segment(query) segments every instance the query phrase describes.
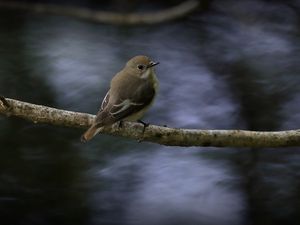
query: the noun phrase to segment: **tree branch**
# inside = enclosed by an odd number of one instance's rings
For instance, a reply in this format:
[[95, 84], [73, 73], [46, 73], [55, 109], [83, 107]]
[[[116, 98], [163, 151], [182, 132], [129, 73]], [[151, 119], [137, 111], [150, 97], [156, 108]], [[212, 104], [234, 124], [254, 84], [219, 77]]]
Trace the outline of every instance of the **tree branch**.
[[47, 13], [51, 14], [67, 16], [71, 16], [76, 18], [88, 20], [93, 22], [113, 24], [127, 25], [148, 24], [153, 24], [170, 21], [176, 19], [181, 18], [185, 16], [193, 11], [199, 7], [199, 1], [195, 0], [187, 0], [180, 4], [171, 8], [155, 12], [139, 13], [121, 13], [91, 10], [78, 7], [68, 6], [64, 6], [49, 4], [28, 3], [13, 1], [8, 1], [4, 2], [0, 1], [0, 7], [4, 8], [25, 10], [38, 13]]
[[[104, 128], [101, 132], [102, 133], [155, 143], [170, 146], [205, 146], [228, 147], [285, 147], [300, 146], [300, 129], [297, 130], [270, 132], [246, 131], [242, 130], [207, 130], [185, 129], [170, 128], [152, 125], [146, 128], [145, 132], [143, 134], [143, 125], [138, 123], [124, 122], [121, 129], [116, 124], [111, 127]], [[34, 122], [35, 123], [46, 123], [59, 126], [82, 128], [88, 128], [91, 124], [95, 116], [90, 114], [62, 110], [45, 106], [33, 104], [12, 99], [0, 97], [0, 114], [20, 117]]]

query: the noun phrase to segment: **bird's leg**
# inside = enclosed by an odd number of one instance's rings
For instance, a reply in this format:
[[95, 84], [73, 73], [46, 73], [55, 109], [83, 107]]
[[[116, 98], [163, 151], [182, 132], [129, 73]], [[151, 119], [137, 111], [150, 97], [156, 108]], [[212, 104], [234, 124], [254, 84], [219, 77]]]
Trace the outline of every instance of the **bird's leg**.
[[124, 121], [120, 120], [118, 126], [118, 128], [122, 128], [123, 126], [123, 122]]
[[150, 126], [149, 125], [149, 123], [146, 123], [141, 120], [138, 120], [136, 121], [142, 124], [143, 124], [144, 128], [143, 129], [143, 134], [145, 131], [146, 127]]

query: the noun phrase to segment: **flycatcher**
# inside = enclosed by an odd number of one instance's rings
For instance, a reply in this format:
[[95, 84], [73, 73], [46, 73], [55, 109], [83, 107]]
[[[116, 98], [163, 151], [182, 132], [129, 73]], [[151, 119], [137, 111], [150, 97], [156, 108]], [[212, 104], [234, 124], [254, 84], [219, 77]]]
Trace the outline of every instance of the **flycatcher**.
[[93, 138], [104, 126], [109, 126], [119, 121], [136, 121], [140, 119], [151, 105], [158, 89], [158, 82], [153, 67], [159, 63], [153, 62], [146, 56], [140, 56], [135, 56], [127, 62], [124, 68], [113, 77], [110, 84], [110, 88], [103, 100], [101, 106], [91, 127], [81, 136], [81, 141], [86, 142]]

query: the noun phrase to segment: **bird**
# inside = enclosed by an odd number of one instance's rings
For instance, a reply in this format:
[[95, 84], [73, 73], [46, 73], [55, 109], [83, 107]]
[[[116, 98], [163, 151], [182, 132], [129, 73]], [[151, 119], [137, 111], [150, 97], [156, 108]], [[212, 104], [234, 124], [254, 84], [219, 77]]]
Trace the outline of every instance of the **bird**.
[[110, 87], [103, 100], [99, 110], [92, 124], [88, 129], [81, 137], [81, 142], [86, 142], [90, 140], [98, 133], [99, 133], [102, 127], [110, 126], [116, 122], [129, 121], [137, 121], [144, 124], [144, 131], [147, 124], [140, 120], [153, 103], [158, 90], [159, 83], [154, 70], [154, 66], [160, 64], [151, 60], [148, 56], [139, 55], [130, 59], [126, 64], [124, 68], [113, 77], [110, 83]]

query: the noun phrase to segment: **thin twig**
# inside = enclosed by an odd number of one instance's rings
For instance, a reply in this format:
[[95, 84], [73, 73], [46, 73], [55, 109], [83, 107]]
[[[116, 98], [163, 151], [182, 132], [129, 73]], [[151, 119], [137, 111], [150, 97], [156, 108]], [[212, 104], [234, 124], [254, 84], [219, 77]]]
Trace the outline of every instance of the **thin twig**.
[[0, 7], [4, 8], [13, 9], [19, 9], [37, 13], [46, 13], [65, 16], [70, 16], [76, 18], [92, 21], [92, 22], [113, 24], [126, 25], [151, 24], [155, 24], [165, 22], [184, 17], [198, 8], [200, 4], [198, 0], [187, 0], [178, 5], [167, 9], [154, 12], [136, 13], [121, 13], [111, 12], [96, 10], [92, 10], [85, 8], [70, 6], [65, 6], [50, 4], [32, 3], [13, 1], [0, 1]]

